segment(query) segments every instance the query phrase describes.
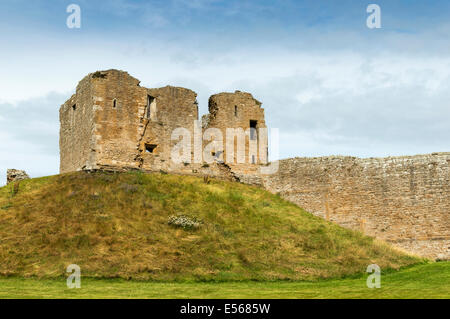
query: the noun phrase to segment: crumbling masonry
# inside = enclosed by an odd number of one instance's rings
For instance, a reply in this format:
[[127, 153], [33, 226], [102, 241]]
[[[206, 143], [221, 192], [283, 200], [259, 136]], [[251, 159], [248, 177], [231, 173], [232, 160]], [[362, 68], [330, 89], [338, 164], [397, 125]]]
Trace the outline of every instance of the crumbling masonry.
[[[260, 103], [251, 94], [237, 91], [233, 93], [222, 93], [211, 96], [209, 103], [210, 114], [203, 118], [203, 125], [198, 119], [198, 109], [195, 91], [184, 88], [169, 86], [149, 89], [139, 86], [140, 81], [125, 72], [114, 70], [91, 73], [79, 82], [75, 93], [60, 109], [60, 173], [81, 170], [106, 169], [118, 170], [137, 169], [148, 171], [161, 171], [186, 174], [203, 174], [230, 179], [238, 179], [243, 181], [254, 176], [261, 161], [267, 161], [267, 146], [262, 154], [258, 154], [260, 146], [267, 145], [267, 140], [256, 135], [247, 136], [245, 142], [245, 163], [223, 162], [225, 151], [219, 144], [225, 145], [226, 128], [258, 129], [265, 128], [264, 113]], [[209, 128], [218, 128], [222, 133], [222, 143], [218, 143], [217, 149], [210, 149], [210, 155], [213, 161], [203, 161], [202, 151], [206, 146], [199, 148], [200, 156], [194, 152], [194, 146]], [[174, 160], [172, 152], [180, 140], [171, 137], [176, 129], [183, 129], [188, 132], [190, 154], [181, 162]], [[249, 156], [252, 142], [256, 143], [256, 153]], [[234, 138], [232, 143], [237, 143], [238, 138]], [[219, 137], [211, 139], [218, 141]]]
[[407, 251], [434, 259], [450, 259], [450, 153], [435, 153], [424, 155], [361, 159], [353, 157], [336, 156], [313, 158], [296, 158], [280, 160], [278, 173], [264, 177], [264, 186], [271, 192], [278, 193], [283, 197], [299, 205], [314, 214], [351, 229], [358, 230], [368, 235], [381, 239]]
[[7, 172], [7, 184], [24, 180], [29, 179], [29, 177], [27, 173], [25, 171], [21, 170], [12, 169], [8, 169]]
[[[196, 93], [188, 89], [168, 86], [161, 88], [150, 89], [139, 86], [139, 81], [125, 72], [114, 70], [91, 73], [78, 84], [76, 92], [60, 109], [60, 173], [81, 170], [104, 169], [120, 170], [137, 169], [148, 171], [163, 171], [176, 173], [206, 175], [260, 185], [303, 207], [314, 214], [347, 227], [387, 241], [398, 247], [419, 255], [436, 259], [450, 259], [450, 153], [386, 158], [364, 159], [349, 157], [296, 158], [279, 161], [279, 171], [271, 175], [260, 175], [258, 168], [267, 161], [267, 138], [248, 129], [265, 128], [264, 111], [259, 103], [251, 94], [237, 91], [233, 93], [222, 93], [211, 96], [209, 102], [209, 112], [199, 123]], [[193, 150], [204, 134], [211, 136], [212, 128], [220, 129], [222, 137], [216, 148], [205, 150], [205, 154], [213, 156], [215, 161], [207, 165]], [[172, 151], [179, 140], [170, 138], [176, 128], [185, 128], [190, 134], [190, 152], [183, 162], [176, 162], [172, 157]], [[245, 138], [245, 161], [241, 163], [225, 160], [229, 158], [235, 159], [236, 154], [226, 153], [236, 148], [238, 139], [226, 139], [226, 128], [240, 128], [247, 131]]]

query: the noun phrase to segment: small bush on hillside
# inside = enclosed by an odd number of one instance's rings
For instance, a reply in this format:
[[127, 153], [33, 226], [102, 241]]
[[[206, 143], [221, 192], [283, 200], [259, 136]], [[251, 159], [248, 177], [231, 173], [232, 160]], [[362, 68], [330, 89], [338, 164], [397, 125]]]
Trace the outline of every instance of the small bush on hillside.
[[175, 227], [179, 227], [185, 229], [196, 229], [200, 227], [202, 223], [202, 221], [201, 221], [194, 217], [194, 218], [184, 215], [179, 215], [177, 216], [173, 215], [169, 217], [168, 224]]

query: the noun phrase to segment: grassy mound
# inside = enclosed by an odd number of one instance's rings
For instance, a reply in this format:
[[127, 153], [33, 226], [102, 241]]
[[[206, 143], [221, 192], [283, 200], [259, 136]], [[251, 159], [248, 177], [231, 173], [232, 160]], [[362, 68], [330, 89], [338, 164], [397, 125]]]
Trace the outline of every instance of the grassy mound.
[[0, 275], [51, 277], [64, 276], [68, 264], [79, 264], [83, 276], [163, 280], [296, 280], [340, 277], [364, 272], [368, 264], [376, 263], [383, 269], [395, 269], [422, 261], [398, 251], [383, 243], [333, 224], [307, 213], [299, 207], [261, 189], [241, 184], [213, 180], [206, 184], [202, 178], [159, 174], [129, 173], [93, 173], [79, 172], [24, 181], [0, 188]]

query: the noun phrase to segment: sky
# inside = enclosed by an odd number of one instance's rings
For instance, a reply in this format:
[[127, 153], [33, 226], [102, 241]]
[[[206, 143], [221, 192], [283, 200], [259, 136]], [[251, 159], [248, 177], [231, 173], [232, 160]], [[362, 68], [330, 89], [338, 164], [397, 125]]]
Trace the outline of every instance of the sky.
[[[77, 82], [90, 72], [114, 68], [127, 71], [147, 87], [171, 85], [187, 87], [198, 93], [200, 115], [207, 113], [207, 102], [210, 95], [220, 92], [247, 91], [264, 104], [267, 126], [280, 129], [279, 157], [343, 155], [363, 157], [378, 157], [450, 151], [450, 1], [391, 0], [387, 1], [332, 0], [276, 1], [165, 0], [161, 1], [122, 0], [44, 1], [4, 0], [0, 5], [0, 185], [5, 184], [6, 168], [24, 169], [33, 177], [57, 174], [59, 170], [59, 106], [74, 93]], [[366, 22], [369, 15], [366, 11], [368, 4], [377, 4], [381, 9], [381, 29], [368, 29]], [[68, 28], [66, 7], [76, 3], [81, 9], [81, 28]]]

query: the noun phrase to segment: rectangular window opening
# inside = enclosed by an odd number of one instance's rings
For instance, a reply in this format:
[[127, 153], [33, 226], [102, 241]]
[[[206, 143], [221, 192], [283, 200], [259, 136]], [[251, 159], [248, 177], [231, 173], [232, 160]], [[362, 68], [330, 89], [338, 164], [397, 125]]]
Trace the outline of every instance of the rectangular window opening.
[[72, 107], [72, 108], [75, 112], [76, 108], [76, 104], [75, 103]]
[[155, 116], [154, 112], [156, 111], [156, 107], [155, 98], [149, 95], [147, 97], [147, 111], [146, 118], [149, 119], [153, 119], [154, 115]]
[[255, 140], [257, 138], [256, 133], [257, 125], [257, 121], [255, 120], [250, 120], [250, 138], [251, 140]]
[[147, 153], [154, 153], [155, 148], [156, 150], [157, 145], [155, 144], [145, 144], [145, 148]]

